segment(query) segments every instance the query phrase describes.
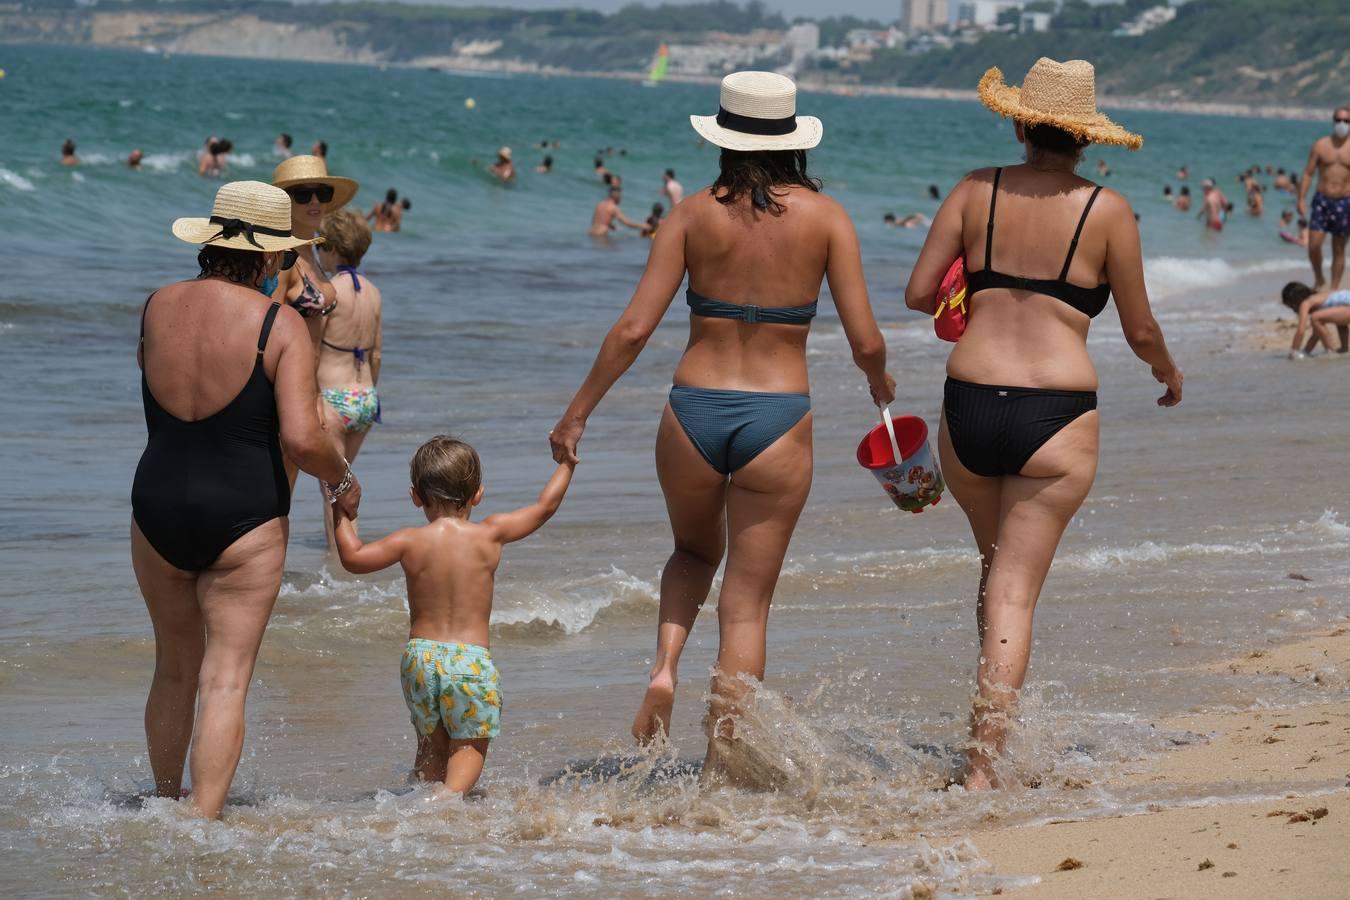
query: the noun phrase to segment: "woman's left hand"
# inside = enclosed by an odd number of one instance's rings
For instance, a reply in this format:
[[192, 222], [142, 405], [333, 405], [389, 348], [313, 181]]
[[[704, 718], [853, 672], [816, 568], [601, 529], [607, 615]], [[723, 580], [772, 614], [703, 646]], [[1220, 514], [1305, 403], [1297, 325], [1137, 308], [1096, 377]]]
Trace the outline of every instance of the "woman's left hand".
[[564, 415], [549, 434], [549, 439], [554, 461], [560, 463], [570, 463], [574, 465], [578, 463], [577, 446], [583, 434], [586, 423], [584, 419]]

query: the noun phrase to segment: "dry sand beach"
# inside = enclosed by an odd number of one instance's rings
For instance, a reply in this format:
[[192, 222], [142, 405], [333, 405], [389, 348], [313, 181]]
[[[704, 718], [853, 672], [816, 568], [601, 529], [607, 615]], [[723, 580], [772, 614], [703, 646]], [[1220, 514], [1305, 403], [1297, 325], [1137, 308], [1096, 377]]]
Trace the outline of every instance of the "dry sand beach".
[[1141, 799], [1137, 809], [1107, 818], [1056, 821], [978, 831], [969, 837], [998, 875], [1035, 875], [1041, 881], [1012, 893], [1030, 898], [1124, 897], [1221, 898], [1256, 897], [1345, 898], [1350, 891], [1350, 701], [1319, 702], [1327, 693], [1342, 690], [1350, 674], [1350, 627], [1336, 627], [1277, 647], [1258, 646], [1213, 670], [1235, 675], [1296, 682], [1303, 690], [1307, 706], [1182, 716], [1157, 722], [1157, 729], [1187, 735], [1192, 744], [1124, 771], [1115, 778], [1117, 789], [1138, 788], [1143, 799], [1151, 786], [1167, 785], [1169, 794], [1193, 796], [1188, 805], [1165, 809]]

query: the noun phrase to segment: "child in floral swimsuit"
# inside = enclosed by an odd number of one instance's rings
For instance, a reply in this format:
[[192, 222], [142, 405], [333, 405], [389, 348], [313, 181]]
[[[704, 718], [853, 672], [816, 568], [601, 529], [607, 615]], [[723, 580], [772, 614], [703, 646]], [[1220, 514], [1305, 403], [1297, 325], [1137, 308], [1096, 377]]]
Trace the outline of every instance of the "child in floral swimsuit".
[[400, 563], [406, 576], [411, 633], [400, 664], [403, 693], [419, 741], [414, 768], [419, 779], [444, 783], [451, 792], [464, 794], [473, 788], [481, 774], [490, 739], [499, 735], [502, 700], [500, 677], [489, 652], [489, 627], [495, 576], [503, 545], [525, 538], [543, 525], [559, 507], [572, 477], [573, 465], [560, 464], [535, 503], [512, 512], [490, 515], [480, 523], [470, 522], [470, 513], [483, 497], [481, 462], [468, 443], [439, 435], [418, 448], [410, 464], [411, 502], [425, 513], [427, 525], [405, 529], [363, 545], [350, 520], [338, 514], [335, 543], [345, 570], [361, 575]]

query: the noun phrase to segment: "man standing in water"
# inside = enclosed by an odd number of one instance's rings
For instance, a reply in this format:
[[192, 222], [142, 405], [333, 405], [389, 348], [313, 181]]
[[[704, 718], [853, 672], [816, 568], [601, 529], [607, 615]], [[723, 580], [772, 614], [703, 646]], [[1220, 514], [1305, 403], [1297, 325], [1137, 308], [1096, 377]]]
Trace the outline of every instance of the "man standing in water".
[[513, 182], [516, 177], [516, 170], [512, 158], [512, 151], [510, 147], [504, 146], [498, 150], [496, 161], [488, 167], [487, 171], [504, 182]]
[[684, 190], [682, 186], [675, 178], [675, 173], [673, 169], [666, 169], [663, 178], [663, 187], [661, 193], [670, 200], [670, 204], [672, 208], [680, 203], [684, 195]]
[[[1344, 272], [1346, 243], [1350, 235], [1350, 107], [1343, 106], [1335, 109], [1332, 134], [1318, 139], [1312, 146], [1308, 161], [1299, 183], [1297, 208], [1300, 215], [1309, 217], [1308, 253], [1314, 276], [1314, 291], [1322, 291], [1327, 285], [1323, 272], [1323, 248], [1326, 235], [1332, 236], [1331, 291], [1339, 290]], [[1318, 184], [1312, 200], [1310, 216], [1306, 199], [1315, 169], [1318, 176]]]
[[79, 166], [80, 161], [76, 153], [76, 145], [73, 139], [67, 138], [63, 144], [61, 150], [61, 159], [62, 165], [69, 167]]
[[619, 205], [621, 200], [622, 192], [620, 188], [615, 187], [610, 189], [606, 198], [597, 204], [594, 211], [592, 224], [589, 232], [592, 237], [606, 237], [613, 228], [616, 220], [629, 227], [642, 231], [644, 226], [627, 218], [622, 212]]
[[1222, 231], [1227, 215], [1228, 202], [1226, 197], [1218, 187], [1214, 179], [1207, 178], [1202, 182], [1203, 200], [1202, 211], [1200, 217], [1205, 219], [1207, 227], [1216, 232]]

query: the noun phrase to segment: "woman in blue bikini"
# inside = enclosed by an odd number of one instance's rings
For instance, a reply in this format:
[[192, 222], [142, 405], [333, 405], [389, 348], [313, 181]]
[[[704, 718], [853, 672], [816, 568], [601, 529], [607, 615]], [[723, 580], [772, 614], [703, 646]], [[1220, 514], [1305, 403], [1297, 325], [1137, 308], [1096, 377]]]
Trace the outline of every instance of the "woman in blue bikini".
[[[325, 270], [333, 273], [331, 281], [338, 303], [329, 316], [322, 318], [317, 376], [324, 403], [322, 412], [330, 439], [348, 461], [354, 463], [372, 426], [380, 423], [380, 400], [376, 389], [382, 360], [382, 297], [378, 286], [358, 270], [373, 238], [365, 219], [348, 207], [327, 214], [320, 225], [324, 240], [318, 255]], [[323, 515], [330, 548], [334, 549], [332, 516]]]
[[895, 383], [885, 370], [885, 345], [870, 308], [854, 226], [841, 206], [819, 193], [819, 183], [806, 175], [806, 150], [820, 142], [820, 121], [795, 115], [795, 85], [783, 76], [743, 71], [724, 78], [717, 117], [690, 117], [696, 132], [722, 149], [720, 174], [713, 186], [676, 206], [655, 236], [647, 267], [627, 309], [608, 333], [589, 374], [550, 436], [555, 461], [574, 460], [586, 421], [612, 385], [632, 365], [667, 310], [687, 271], [689, 278], [690, 334], [657, 435], [656, 462], [676, 545], [663, 571], [656, 658], [645, 699], [631, 730], [640, 742], [669, 729], [680, 655], [724, 555], [727, 561], [718, 606], [720, 642], [708, 728], [710, 741], [705, 771], [720, 770], [719, 754], [733, 738], [737, 703], [747, 690], [742, 675], [763, 679], [768, 609], [792, 533], [809, 491], [812, 475], [811, 415], [805, 351], [806, 338], [822, 279], [826, 277], [855, 361], [867, 378], [874, 403], [890, 403]]

